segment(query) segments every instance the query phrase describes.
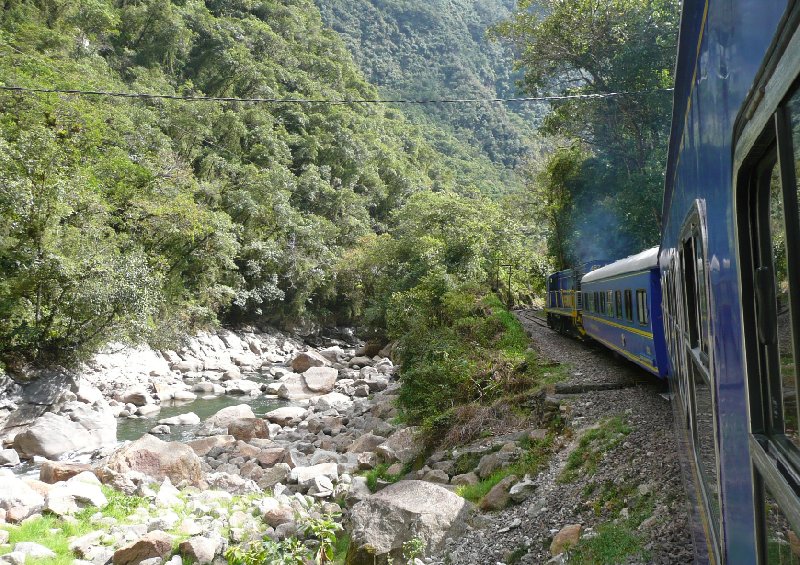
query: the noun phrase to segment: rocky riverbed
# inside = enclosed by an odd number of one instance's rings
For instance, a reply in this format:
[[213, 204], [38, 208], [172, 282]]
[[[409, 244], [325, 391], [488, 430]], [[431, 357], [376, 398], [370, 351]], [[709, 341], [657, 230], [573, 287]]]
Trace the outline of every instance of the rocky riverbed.
[[[121, 350], [104, 352], [78, 372], [52, 371], [26, 384], [6, 379], [0, 409], [3, 447], [0, 458], [0, 563], [148, 564], [278, 562], [278, 554], [318, 555], [334, 535], [349, 539], [347, 564], [401, 563], [495, 563], [592, 562], [594, 546], [610, 536], [615, 547], [628, 548], [624, 562], [677, 562], [691, 559], [687, 522], [671, 431], [668, 405], [632, 367], [533, 325], [534, 343], [545, 357], [571, 364], [569, 381], [529, 397], [517, 425], [489, 430], [473, 443], [426, 453], [416, 428], [400, 425], [395, 401], [399, 386], [390, 347], [363, 346], [346, 336], [317, 341], [314, 347], [281, 332], [229, 331], [195, 336], [181, 351]], [[593, 390], [596, 384], [614, 384], [615, 390]], [[35, 536], [49, 531], [47, 543]]]

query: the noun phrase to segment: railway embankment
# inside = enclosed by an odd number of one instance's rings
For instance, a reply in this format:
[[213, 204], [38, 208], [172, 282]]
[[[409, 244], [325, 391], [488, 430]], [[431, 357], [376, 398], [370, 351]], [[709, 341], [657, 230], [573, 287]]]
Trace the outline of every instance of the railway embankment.
[[662, 383], [597, 346], [564, 337], [546, 328], [532, 311], [517, 313], [541, 359], [568, 366], [566, 378], [549, 389], [548, 400], [559, 405], [560, 433], [554, 437], [551, 455], [540, 472], [529, 477], [531, 496], [502, 510], [481, 514], [466, 535], [450, 540], [440, 559], [462, 564], [494, 562], [503, 563], [686, 563], [694, 561], [686, 502], [673, 430], [671, 409]]

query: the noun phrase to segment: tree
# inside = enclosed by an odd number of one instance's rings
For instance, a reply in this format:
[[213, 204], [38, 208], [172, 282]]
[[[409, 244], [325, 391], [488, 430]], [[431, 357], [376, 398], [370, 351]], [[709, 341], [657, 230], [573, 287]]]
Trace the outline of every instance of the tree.
[[[660, 203], [663, 192], [663, 166], [666, 156], [671, 100], [665, 89], [672, 86], [680, 1], [672, 0], [520, 0], [514, 18], [494, 28], [495, 36], [511, 40], [519, 52], [517, 64], [524, 72], [523, 86], [530, 94], [587, 94], [632, 93], [612, 97], [569, 100], [555, 103], [552, 112], [544, 120], [543, 130], [550, 135], [578, 140], [592, 151], [585, 171], [593, 175], [574, 185], [586, 192], [580, 200], [573, 197], [575, 219], [569, 241], [574, 249], [578, 238], [593, 240], [613, 227], [620, 229], [626, 244], [613, 252], [629, 253], [656, 242], [660, 226]], [[574, 231], [583, 224], [580, 234]]]

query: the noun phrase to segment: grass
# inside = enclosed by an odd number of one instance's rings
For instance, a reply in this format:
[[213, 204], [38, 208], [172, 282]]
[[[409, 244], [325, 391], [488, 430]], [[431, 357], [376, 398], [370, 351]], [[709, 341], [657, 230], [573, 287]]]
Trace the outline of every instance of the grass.
[[400, 480], [404, 476], [411, 471], [411, 465], [405, 465], [399, 474], [390, 474], [387, 472], [390, 466], [388, 463], [382, 463], [366, 473], [365, 476], [367, 481], [367, 485], [371, 492], [377, 492], [378, 481], [382, 480], [390, 483], [394, 483]]
[[70, 519], [63, 519], [54, 515], [46, 515], [15, 525], [3, 526], [9, 533], [9, 547], [0, 549], [0, 555], [10, 552], [15, 544], [21, 542], [33, 542], [41, 544], [57, 554], [55, 558], [29, 560], [25, 563], [29, 565], [71, 565], [76, 558], [69, 548], [71, 540], [97, 530], [101, 527], [91, 522], [91, 517], [99, 512], [104, 517], [111, 517], [121, 522], [127, 518], [139, 507], [147, 504], [147, 500], [141, 497], [125, 495], [105, 485], [101, 487], [109, 503], [102, 509], [88, 507], [78, 512]]
[[577, 447], [570, 453], [563, 471], [558, 478], [559, 483], [570, 483], [577, 479], [580, 475], [591, 476], [596, 472], [597, 466], [606, 453], [618, 446], [632, 430], [620, 415], [602, 420], [597, 427], [586, 431], [581, 438]]
[[551, 432], [544, 439], [538, 440], [523, 439], [519, 442], [524, 451], [518, 460], [512, 464], [497, 470], [488, 477], [480, 481], [475, 485], [465, 485], [458, 487], [456, 493], [468, 500], [477, 503], [495, 486], [508, 475], [515, 475], [521, 478], [526, 474], [535, 475], [546, 465], [549, 460], [552, 449], [554, 436]]
[[638, 555], [645, 561], [649, 559], [648, 554], [644, 551], [641, 540], [629, 522], [607, 523], [598, 527], [596, 536], [582, 539], [570, 552], [569, 563], [592, 565], [613, 565], [625, 562], [629, 556]]
[[95, 526], [88, 522], [88, 518], [82, 519], [77, 519], [73, 522], [64, 521], [54, 516], [47, 515], [23, 523], [17, 526], [4, 527], [9, 533], [9, 543], [11, 547], [1, 550], [0, 553], [8, 553], [15, 544], [21, 542], [34, 542], [44, 546], [56, 553], [56, 557], [46, 559], [28, 560], [27, 564], [48, 565], [71, 565], [75, 558], [69, 548], [71, 538], [84, 535], [94, 530]]

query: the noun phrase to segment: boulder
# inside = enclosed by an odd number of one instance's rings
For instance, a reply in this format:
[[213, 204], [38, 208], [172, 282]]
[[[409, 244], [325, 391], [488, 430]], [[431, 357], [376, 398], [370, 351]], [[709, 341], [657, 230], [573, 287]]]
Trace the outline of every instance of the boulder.
[[234, 437], [230, 435], [214, 435], [190, 441], [187, 443], [198, 456], [206, 456], [214, 447], [225, 447], [232, 444], [236, 441]]
[[280, 398], [288, 400], [303, 400], [315, 396], [314, 392], [306, 386], [306, 382], [302, 375], [291, 373], [281, 378], [277, 393]]
[[101, 509], [109, 503], [101, 489], [100, 483], [96, 476], [90, 471], [85, 471], [64, 482], [57, 483], [47, 492], [44, 510], [59, 516], [71, 515], [88, 506], [92, 506]]
[[182, 414], [168, 418], [165, 418], [158, 421], [159, 425], [173, 426], [178, 425], [198, 425], [201, 421], [199, 416], [192, 412], [188, 413]]
[[517, 453], [510, 451], [501, 451], [488, 454], [481, 458], [476, 471], [478, 476], [483, 479], [487, 478], [499, 469], [507, 465], [517, 458]]
[[471, 512], [472, 504], [442, 486], [414, 480], [395, 483], [356, 504], [351, 512], [352, 533], [347, 558], [348, 565], [372, 565], [377, 562], [385, 563], [388, 558], [399, 560], [403, 559], [403, 544], [415, 538], [419, 539], [425, 547], [425, 554], [431, 554], [441, 549], [446, 538], [458, 536], [464, 531], [466, 519]]
[[512, 486], [509, 492], [512, 500], [516, 503], [520, 503], [530, 497], [535, 492], [537, 485], [530, 476], [526, 474], [523, 479], [523, 480]]
[[222, 543], [222, 539], [217, 536], [211, 536], [207, 537], [201, 536], [196, 536], [181, 543], [179, 547], [179, 553], [193, 563], [203, 565], [212, 563]]
[[454, 476], [451, 480], [451, 484], [455, 486], [466, 486], [477, 485], [479, 481], [478, 477], [473, 471], [468, 473]]
[[551, 555], [555, 556], [562, 553], [579, 542], [582, 528], [581, 524], [571, 524], [563, 527], [555, 536], [551, 544], [550, 549]]
[[507, 506], [511, 498], [509, 492], [512, 487], [519, 479], [516, 475], [511, 475], [504, 478], [489, 491], [481, 500], [479, 506], [482, 511], [494, 511], [503, 509]]
[[347, 448], [347, 452], [351, 453], [374, 452], [378, 446], [385, 442], [386, 438], [368, 432], [368, 433], [362, 435], [358, 438]]
[[46, 461], [41, 464], [39, 475], [39, 480], [44, 483], [53, 484], [58, 482], [65, 481], [85, 471], [90, 471], [91, 467], [87, 464], [70, 463], [62, 462]]
[[208, 435], [225, 434], [230, 423], [241, 418], [254, 418], [256, 417], [251, 407], [246, 404], [233, 405], [222, 409], [212, 416], [206, 419], [198, 433], [201, 435]]
[[84, 451], [92, 451], [104, 446], [116, 443], [117, 420], [107, 406], [94, 408], [78, 402], [72, 404], [69, 417], [48, 412], [37, 418], [29, 428], [15, 437], [14, 448], [22, 457], [31, 458], [38, 455], [54, 461], [67, 452]]
[[234, 379], [225, 382], [224, 386], [227, 394], [236, 395], [256, 395], [260, 393], [260, 384], [246, 379]]
[[161, 424], [162, 425], [157, 425], [152, 428], [148, 433], [155, 435], [167, 435], [171, 434], [171, 430], [170, 426]]
[[315, 477], [324, 476], [333, 481], [338, 480], [338, 465], [335, 463], [322, 463], [311, 466], [302, 466], [293, 468], [290, 473], [290, 482], [296, 482], [301, 485], [305, 485], [311, 482]]
[[263, 489], [272, 489], [276, 485], [285, 481], [287, 478], [291, 468], [287, 463], [278, 463], [266, 470], [258, 481], [258, 486]]
[[23, 519], [40, 510], [43, 506], [45, 501], [43, 495], [32, 488], [25, 482], [13, 476], [3, 476], [0, 480], [0, 508], [8, 512], [7, 517], [7, 521], [13, 521], [9, 518], [16, 518]]
[[234, 495], [244, 495], [254, 493], [260, 493], [261, 489], [253, 480], [242, 478], [241, 476], [222, 472], [216, 473], [209, 473], [206, 478], [210, 488], [228, 493]]
[[294, 419], [301, 419], [307, 412], [306, 408], [286, 406], [271, 411], [265, 414], [265, 418], [270, 421], [278, 424], [284, 426]]
[[205, 486], [200, 460], [191, 447], [180, 442], [165, 442], [151, 435], [147, 434], [137, 440], [116, 450], [109, 458], [105, 466], [97, 471], [102, 481], [108, 483], [113, 481], [113, 475], [134, 472], [140, 473], [159, 482], [168, 476], [173, 484], [177, 484], [186, 481], [195, 486]]
[[292, 360], [291, 365], [293, 371], [297, 373], [302, 373], [313, 367], [323, 367], [329, 365], [329, 361], [323, 356], [315, 351], [311, 350], [309, 351], [300, 353]]
[[228, 434], [239, 440], [247, 442], [255, 438], [262, 439], [270, 439], [270, 433], [267, 422], [260, 418], [240, 418], [228, 424]]
[[446, 484], [450, 482], [450, 478], [446, 472], [437, 469], [433, 469], [425, 473], [422, 479], [423, 481], [441, 484]]
[[161, 559], [165, 558], [172, 550], [172, 537], [160, 530], [155, 530], [146, 534], [135, 542], [129, 545], [123, 547], [114, 552], [112, 560], [113, 565], [137, 565], [143, 561], [156, 558]]
[[423, 444], [416, 438], [418, 431], [418, 427], [408, 427], [397, 431], [393, 434], [383, 443], [377, 447], [376, 451], [381, 458], [386, 462], [390, 463], [399, 462], [404, 465], [412, 462], [418, 458], [423, 452]]
[[0, 466], [14, 466], [20, 463], [20, 459], [18, 453], [13, 449], [0, 449]]
[[262, 509], [263, 511], [264, 521], [273, 528], [285, 523], [293, 521], [296, 513], [292, 507], [279, 503], [275, 498], [267, 499]]
[[123, 392], [118, 397], [119, 401], [125, 404], [132, 404], [138, 407], [153, 403], [153, 400], [148, 391], [143, 388], [134, 388]]
[[302, 374], [303, 378], [308, 389], [314, 392], [321, 393], [327, 393], [333, 390], [338, 377], [338, 371], [330, 367], [311, 367]]
[[363, 356], [355, 356], [348, 362], [348, 366], [350, 367], [359, 366], [357, 367], [371, 366], [373, 362], [371, 358]]
[[336, 410], [342, 413], [352, 406], [353, 401], [347, 396], [337, 392], [331, 392], [321, 396], [316, 399], [316, 406], [319, 411]]
[[24, 554], [26, 558], [37, 559], [42, 559], [55, 558], [56, 554], [48, 548], [40, 544], [33, 542], [20, 542], [15, 544], [14, 548], [14, 552], [18, 552]]

